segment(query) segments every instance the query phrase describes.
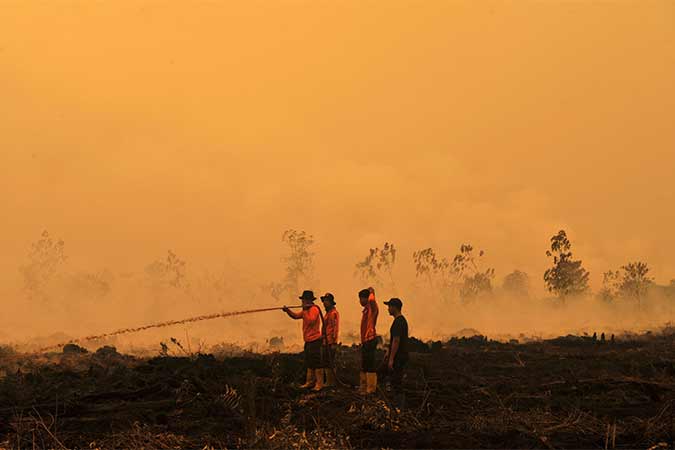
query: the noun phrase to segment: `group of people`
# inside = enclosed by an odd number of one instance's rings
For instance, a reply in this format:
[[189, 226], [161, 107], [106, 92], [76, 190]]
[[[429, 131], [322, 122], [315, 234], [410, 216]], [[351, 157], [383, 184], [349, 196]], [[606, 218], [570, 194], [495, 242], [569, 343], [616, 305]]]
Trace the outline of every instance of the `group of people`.
[[[363, 307], [360, 330], [361, 346], [361, 366], [359, 392], [365, 395], [374, 393], [377, 388], [378, 374], [388, 376], [392, 386], [399, 393], [408, 356], [408, 324], [402, 313], [403, 302], [397, 297], [384, 302], [388, 309], [389, 314], [394, 318], [390, 331], [390, 343], [384, 359], [380, 364], [377, 360], [377, 335], [376, 328], [379, 310], [373, 287], [358, 292], [359, 303]], [[340, 316], [337, 310], [334, 296], [328, 292], [321, 298], [325, 311], [324, 315], [319, 306], [314, 303], [316, 299], [312, 290], [305, 290], [299, 298], [302, 302], [302, 311], [296, 313], [284, 305], [283, 310], [292, 318], [297, 320], [302, 319], [306, 373], [306, 381], [301, 387], [318, 391], [336, 384], [335, 362], [335, 353], [338, 343], [340, 324]]]

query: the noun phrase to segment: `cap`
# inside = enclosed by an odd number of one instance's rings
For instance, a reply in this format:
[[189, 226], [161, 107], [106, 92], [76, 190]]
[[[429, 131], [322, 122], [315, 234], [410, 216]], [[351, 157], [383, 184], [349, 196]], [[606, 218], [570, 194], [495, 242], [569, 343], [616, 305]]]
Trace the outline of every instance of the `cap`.
[[395, 307], [402, 308], [403, 305], [401, 300], [398, 298], [392, 298], [388, 301], [383, 302], [384, 304], [389, 306], [390, 305]]
[[327, 300], [330, 301], [334, 306], [336, 302], [335, 303], [334, 297], [332, 293], [326, 293], [326, 294], [320, 297], [323, 302], [323, 300]]

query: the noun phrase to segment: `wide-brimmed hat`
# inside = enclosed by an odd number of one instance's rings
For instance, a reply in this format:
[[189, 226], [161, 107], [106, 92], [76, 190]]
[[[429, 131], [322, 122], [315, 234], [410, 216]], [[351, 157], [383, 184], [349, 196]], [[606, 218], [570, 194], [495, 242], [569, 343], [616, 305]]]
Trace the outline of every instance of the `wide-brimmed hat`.
[[334, 299], [334, 297], [332, 293], [326, 293], [326, 294], [320, 297], [322, 301], [326, 300], [331, 302], [332, 305], [335, 305], [336, 303]]
[[397, 308], [401, 309], [403, 305], [401, 300], [398, 298], [392, 298], [388, 301], [385, 301], [383, 302], [385, 305], [397, 307]]
[[309, 290], [307, 290], [303, 291], [303, 294], [298, 298], [304, 301], [312, 301], [316, 300], [316, 297], [314, 295], [313, 291]]

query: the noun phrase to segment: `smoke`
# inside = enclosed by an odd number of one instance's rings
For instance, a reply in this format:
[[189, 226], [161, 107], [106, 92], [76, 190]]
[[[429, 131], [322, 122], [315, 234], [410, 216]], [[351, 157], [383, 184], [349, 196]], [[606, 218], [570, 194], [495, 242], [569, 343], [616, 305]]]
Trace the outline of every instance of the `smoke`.
[[[235, 266], [211, 267], [199, 270], [195, 263], [170, 252], [166, 256], [147, 263], [142, 270], [124, 271], [114, 268], [103, 271], [74, 271], [64, 261], [51, 277], [31, 291], [18, 276], [14, 292], [5, 294], [6, 307], [13, 312], [0, 337], [1, 342], [18, 344], [27, 349], [35, 349], [94, 334], [103, 334], [122, 328], [131, 328], [203, 315], [297, 304], [296, 292], [288, 292], [274, 299], [270, 285], [286, 276], [280, 253], [276, 270], [263, 279], [258, 272], [249, 273]], [[376, 288], [381, 310], [378, 328], [380, 334], [387, 335], [390, 321], [382, 301], [394, 296], [402, 298], [412, 334], [426, 340], [446, 340], [454, 336], [477, 332], [498, 340], [547, 338], [572, 333], [620, 334], [655, 329], [673, 320], [671, 293], [664, 288], [653, 287], [640, 305], [628, 299], [618, 299], [610, 303], [592, 295], [561, 301], [553, 297], [537, 294], [522, 285], [523, 292], [515, 292], [513, 284], [502, 287], [502, 275], [492, 280], [492, 289], [467, 300], [415, 275], [412, 259], [399, 254], [392, 274], [394, 285], [386, 281]], [[301, 344], [300, 322], [293, 321], [280, 311], [267, 311], [256, 314], [228, 317], [136, 332], [82, 343], [93, 348], [109, 343], [127, 351], [146, 352], [159, 351], [159, 344], [173, 337], [203, 351], [223, 342], [264, 352], [271, 337], [283, 337], [288, 349], [299, 349]], [[328, 270], [315, 268], [313, 276], [319, 280], [312, 288], [318, 294], [328, 290], [335, 294], [342, 321], [342, 343], [358, 342], [360, 311], [356, 292], [366, 283], [355, 279], [353, 270], [336, 275], [335, 267]]]
[[[353, 278], [354, 265], [374, 246], [393, 241], [399, 250], [398, 291], [420, 337], [448, 334], [457, 328], [472, 327], [489, 334], [556, 333], [583, 328], [586, 313], [618, 325], [626, 322], [601, 305], [558, 308], [539, 300], [510, 302], [500, 296], [479, 305], [440, 304], [417, 286], [410, 259], [414, 251], [430, 247], [447, 257], [467, 241], [486, 251], [486, 263], [500, 278], [518, 268], [530, 275], [534, 299], [547, 297], [541, 278], [548, 263], [544, 255], [550, 236], [562, 227], [568, 231], [597, 291], [604, 272], [636, 259], [648, 262], [661, 285], [674, 277], [672, 222], [674, 149], [675, 73], [675, 32], [672, 2], [598, 4], [430, 2], [412, 9], [406, 2], [394, 0], [382, 6], [360, 2], [322, 3], [203, 2], [188, 6], [175, 0], [153, 5], [113, 2], [32, 5], [17, 2], [0, 5], [0, 198], [1, 226], [0, 293], [11, 313], [2, 338], [13, 341], [60, 332], [76, 336], [212, 312], [269, 306], [274, 300], [261, 286], [283, 279], [281, 232], [288, 229], [304, 230], [316, 237], [316, 291], [333, 291], [348, 330], [357, 330], [359, 315], [355, 294], [363, 286]], [[44, 229], [65, 242], [68, 259], [45, 301], [25, 299], [19, 267], [25, 264], [31, 245]], [[296, 335], [298, 326], [282, 315], [271, 314], [201, 324], [188, 334], [208, 336], [211, 341], [262, 342], [275, 334]], [[186, 261], [191, 291], [147, 285], [146, 267], [170, 250]], [[101, 273], [111, 274], [109, 292], [99, 298], [87, 291]], [[127, 342], [153, 343], [167, 335], [147, 333]], [[225, 281], [226, 288], [210, 286], [205, 272]], [[384, 312], [380, 332], [387, 332]]]

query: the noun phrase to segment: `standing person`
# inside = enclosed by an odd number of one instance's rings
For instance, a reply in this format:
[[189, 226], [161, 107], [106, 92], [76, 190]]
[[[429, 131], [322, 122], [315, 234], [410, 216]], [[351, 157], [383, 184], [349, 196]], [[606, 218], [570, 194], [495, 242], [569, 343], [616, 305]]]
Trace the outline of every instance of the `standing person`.
[[359, 291], [359, 302], [363, 307], [361, 325], [361, 340], [362, 364], [360, 376], [360, 385], [359, 392], [362, 394], [370, 394], [375, 392], [377, 388], [377, 376], [375, 358], [377, 343], [376, 325], [379, 309], [375, 297], [374, 288], [370, 288]]
[[405, 368], [408, 362], [408, 323], [401, 311], [403, 305], [401, 300], [397, 298], [393, 298], [383, 303], [388, 306], [388, 312], [394, 319], [390, 329], [390, 342], [389, 349], [384, 361], [386, 366], [383, 372], [387, 374], [390, 380], [392, 388], [394, 392], [394, 401], [401, 409], [404, 405], [404, 395], [402, 383]]
[[339, 334], [339, 329], [340, 315], [335, 307], [336, 303], [333, 294], [327, 292], [321, 299], [325, 309], [323, 334], [324, 336], [324, 369], [326, 377], [326, 387], [330, 387], [335, 386], [336, 382], [335, 365], [335, 357]]
[[306, 382], [300, 388], [310, 388], [313, 386], [319, 390], [323, 387], [323, 371], [321, 368], [321, 351], [322, 335], [321, 333], [322, 323], [321, 313], [319, 307], [313, 303], [316, 299], [312, 290], [305, 290], [299, 298], [302, 300], [302, 311], [297, 313], [292, 311], [285, 305], [282, 310], [287, 313], [290, 317], [297, 320], [302, 319], [302, 325], [304, 344], [304, 356], [306, 369]]

